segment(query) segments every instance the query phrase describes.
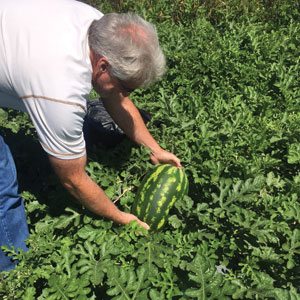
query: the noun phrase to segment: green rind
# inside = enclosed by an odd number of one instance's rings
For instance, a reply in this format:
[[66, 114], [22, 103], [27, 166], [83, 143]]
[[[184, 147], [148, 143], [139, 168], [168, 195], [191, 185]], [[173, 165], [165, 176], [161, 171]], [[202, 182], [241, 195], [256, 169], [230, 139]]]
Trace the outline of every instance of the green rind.
[[148, 224], [152, 230], [157, 230], [163, 227], [166, 221], [169, 211], [176, 201], [181, 199], [188, 191], [188, 181], [183, 169], [181, 168], [177, 168], [173, 166], [165, 164], [166, 165], [159, 165], [153, 168], [144, 178], [138, 190], [135, 201], [132, 208], [132, 213]]
[[[144, 217], [148, 215], [152, 205], [157, 197], [156, 193], [159, 193], [159, 189], [161, 184], [163, 184], [164, 180], [163, 179], [165, 176], [165, 172], [168, 168], [168, 165], [163, 165], [161, 166], [157, 166], [153, 171], [147, 183], [142, 188], [140, 194], [141, 196], [141, 204], [140, 204], [143, 209], [141, 211], [141, 217], [146, 218]], [[143, 198], [144, 200], [143, 202], [142, 200]], [[155, 187], [155, 189], [152, 188]]]
[[159, 169], [160, 165], [157, 166], [156, 166], [148, 173], [146, 175], [142, 181], [142, 182], [138, 190], [135, 201], [132, 208], [132, 213], [138, 216], [139, 218], [144, 215], [147, 208], [145, 204], [142, 203], [147, 203], [149, 198], [151, 197], [151, 189], [149, 189], [149, 186], [153, 185], [154, 181], [164, 168], [160, 168]]
[[[168, 199], [163, 205], [160, 209], [161, 210], [161, 214], [156, 213], [155, 218], [152, 218], [149, 222], [152, 226], [152, 228], [158, 229], [162, 228], [163, 224], [161, 227], [160, 223], [162, 219], [165, 221], [167, 220], [164, 220], [168, 217], [170, 209], [172, 208], [176, 201], [181, 200], [183, 196], [187, 193], [187, 182], [188, 184], [187, 178], [184, 173], [182, 169], [177, 170], [177, 174], [179, 171], [180, 181], [179, 183], [170, 185], [170, 188], [167, 193], [168, 197], [167, 196]], [[180, 187], [180, 191], [178, 193], [178, 187]], [[155, 212], [152, 213], [155, 214]]]

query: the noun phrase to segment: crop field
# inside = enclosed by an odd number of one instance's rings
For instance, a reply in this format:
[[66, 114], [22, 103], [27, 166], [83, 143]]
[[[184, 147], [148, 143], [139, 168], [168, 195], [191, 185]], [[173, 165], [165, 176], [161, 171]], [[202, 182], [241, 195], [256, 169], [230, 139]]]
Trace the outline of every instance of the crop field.
[[[5, 139], [10, 146], [17, 166], [20, 190], [25, 201], [30, 232], [28, 252], [18, 254], [12, 249], [6, 250], [21, 261], [14, 271], [0, 274], [0, 300], [15, 300], [112, 299], [116, 300], [257, 299], [300, 300], [300, 19], [300, 5], [298, 1], [219, 0], [209, 1], [174, 0], [148, 1], [119, 0], [115, 1], [88, 1], [104, 12], [133, 11], [155, 24], [167, 59], [168, 70], [163, 79], [148, 89], [137, 90], [132, 95], [132, 99], [138, 107], [148, 111], [153, 115], [148, 127], [161, 146], [176, 154], [181, 160], [189, 181], [189, 193], [181, 201], [177, 201], [170, 212], [166, 226], [158, 232], [143, 232], [134, 224], [119, 226], [93, 215], [83, 208], [64, 190], [51, 170], [27, 116], [10, 110], [0, 110], [0, 126]], [[143, 177], [152, 167], [147, 150], [126, 140], [115, 148], [108, 150], [100, 147], [89, 152], [88, 173], [122, 210], [130, 211], [138, 187]]]

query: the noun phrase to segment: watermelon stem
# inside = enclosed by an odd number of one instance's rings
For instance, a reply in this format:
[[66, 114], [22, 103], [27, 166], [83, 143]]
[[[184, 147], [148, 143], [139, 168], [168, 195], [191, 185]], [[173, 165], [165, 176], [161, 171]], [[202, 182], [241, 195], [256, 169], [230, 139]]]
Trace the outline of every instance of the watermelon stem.
[[129, 187], [125, 189], [121, 194], [122, 195], [120, 195], [112, 202], [114, 203], [118, 202], [120, 199], [121, 198], [129, 191], [133, 189], [133, 187]]

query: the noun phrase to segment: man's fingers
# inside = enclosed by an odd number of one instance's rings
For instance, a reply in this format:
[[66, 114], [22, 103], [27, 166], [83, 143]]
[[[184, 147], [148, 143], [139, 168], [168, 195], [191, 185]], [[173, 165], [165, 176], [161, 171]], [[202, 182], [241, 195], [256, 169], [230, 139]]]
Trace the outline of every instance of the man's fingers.
[[178, 159], [175, 155], [170, 163], [176, 167], [182, 167], [180, 160], [181, 159]]
[[151, 161], [154, 165], [159, 163], [159, 160], [153, 155], [150, 156]]
[[147, 230], [151, 229], [150, 228], [148, 224], [140, 220], [138, 220], [138, 222], [141, 226]]

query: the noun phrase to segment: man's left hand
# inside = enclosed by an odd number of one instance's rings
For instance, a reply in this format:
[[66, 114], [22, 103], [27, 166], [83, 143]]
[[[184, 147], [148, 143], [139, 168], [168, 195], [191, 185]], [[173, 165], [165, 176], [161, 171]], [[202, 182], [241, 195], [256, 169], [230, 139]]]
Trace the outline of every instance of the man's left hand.
[[181, 162], [180, 164], [180, 159], [178, 158], [173, 154], [165, 150], [162, 149], [156, 152], [152, 152], [150, 157], [153, 164], [159, 164], [157, 163], [165, 164], [169, 164], [173, 165], [177, 167], [182, 167]]

